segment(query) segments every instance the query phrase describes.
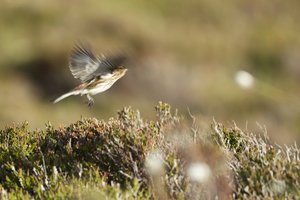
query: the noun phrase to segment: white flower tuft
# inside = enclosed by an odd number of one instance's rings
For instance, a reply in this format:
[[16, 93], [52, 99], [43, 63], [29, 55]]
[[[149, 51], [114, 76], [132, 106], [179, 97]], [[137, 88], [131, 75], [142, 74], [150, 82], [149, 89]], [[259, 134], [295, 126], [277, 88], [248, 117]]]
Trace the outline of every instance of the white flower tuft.
[[251, 89], [253, 87], [254, 83], [254, 77], [249, 73], [245, 71], [241, 70], [241, 71], [236, 72], [235, 76], [235, 80], [238, 85], [243, 89]]
[[211, 171], [209, 166], [205, 163], [201, 162], [196, 162], [198, 163], [191, 163], [187, 170], [187, 173], [190, 178], [191, 181], [200, 182], [198, 183], [203, 183], [208, 181], [211, 175]]
[[146, 158], [145, 165], [148, 172], [153, 175], [161, 173], [163, 169], [163, 155], [158, 151], [153, 151], [155, 152], [151, 152]]

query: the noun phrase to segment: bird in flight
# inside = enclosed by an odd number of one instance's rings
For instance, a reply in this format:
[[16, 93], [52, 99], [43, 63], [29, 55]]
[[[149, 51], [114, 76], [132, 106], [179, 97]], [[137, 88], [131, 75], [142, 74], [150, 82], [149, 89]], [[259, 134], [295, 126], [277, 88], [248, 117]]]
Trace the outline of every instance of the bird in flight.
[[119, 79], [124, 76], [127, 70], [123, 65], [125, 61], [125, 57], [120, 55], [118, 56], [112, 56], [108, 57], [96, 55], [89, 46], [81, 44], [76, 44], [71, 54], [69, 64], [70, 71], [75, 78], [80, 80], [81, 84], [72, 90], [62, 95], [56, 99], [53, 103], [57, 103], [63, 99], [73, 95], [86, 95], [88, 102], [88, 106], [91, 107], [94, 103], [94, 99], [90, 96], [103, 92], [107, 90]]

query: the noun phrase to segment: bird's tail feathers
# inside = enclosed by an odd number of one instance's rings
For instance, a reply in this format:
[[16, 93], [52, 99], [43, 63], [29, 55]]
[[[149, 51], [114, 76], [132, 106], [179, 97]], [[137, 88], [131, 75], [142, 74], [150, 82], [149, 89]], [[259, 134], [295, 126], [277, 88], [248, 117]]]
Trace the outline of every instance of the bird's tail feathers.
[[70, 96], [75, 95], [77, 95], [81, 92], [77, 90], [73, 90], [69, 92], [62, 95], [53, 101], [54, 104]]

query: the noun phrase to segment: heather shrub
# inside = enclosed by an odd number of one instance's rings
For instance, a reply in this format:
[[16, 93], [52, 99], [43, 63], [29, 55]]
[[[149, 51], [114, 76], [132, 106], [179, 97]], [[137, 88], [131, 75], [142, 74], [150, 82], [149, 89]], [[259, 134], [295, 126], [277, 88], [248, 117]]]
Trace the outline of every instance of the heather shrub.
[[212, 135], [218, 145], [228, 156], [230, 158], [229, 163], [230, 170], [232, 171], [234, 182], [233, 193], [233, 197], [239, 199], [300, 199], [300, 151], [296, 144], [292, 146], [286, 146], [282, 147], [278, 145], [273, 145], [267, 135], [265, 131], [258, 135], [244, 132], [236, 126], [230, 128], [226, 128], [221, 124], [214, 122]]
[[156, 120], [146, 120], [141, 117], [140, 112], [129, 107], [119, 111], [117, 116], [106, 121], [93, 118], [83, 118], [76, 122], [67, 126], [55, 128], [49, 122], [44, 130], [29, 130], [27, 121], [23, 125], [8, 127], [0, 131], [0, 194], [3, 199], [29, 199], [33, 198], [42, 199], [190, 199], [224, 199], [294, 198], [299, 197], [299, 151], [296, 146], [288, 147], [273, 146], [266, 135], [261, 136], [243, 132], [235, 126], [226, 129], [223, 125], [214, 122], [211, 131], [202, 131], [198, 125], [197, 118], [191, 115], [186, 117], [177, 114], [177, 110], [172, 111], [170, 104], [160, 103], [155, 108], [157, 116]]

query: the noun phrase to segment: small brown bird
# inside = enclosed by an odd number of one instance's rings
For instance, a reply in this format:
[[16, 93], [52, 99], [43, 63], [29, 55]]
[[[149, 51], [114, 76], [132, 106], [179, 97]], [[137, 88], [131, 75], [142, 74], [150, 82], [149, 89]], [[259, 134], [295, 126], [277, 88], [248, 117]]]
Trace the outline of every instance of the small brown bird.
[[71, 54], [70, 59], [69, 67], [72, 74], [76, 79], [80, 79], [82, 83], [78, 86], [69, 92], [62, 95], [56, 99], [53, 103], [57, 103], [63, 99], [72, 95], [86, 95], [88, 99], [88, 106], [91, 107], [94, 103], [94, 99], [90, 96], [103, 92], [107, 90], [119, 79], [124, 76], [127, 70], [123, 65], [123, 64], [126, 59], [124, 56], [114, 56], [108, 57], [95, 55], [91, 48], [86, 45], [76, 45]]

